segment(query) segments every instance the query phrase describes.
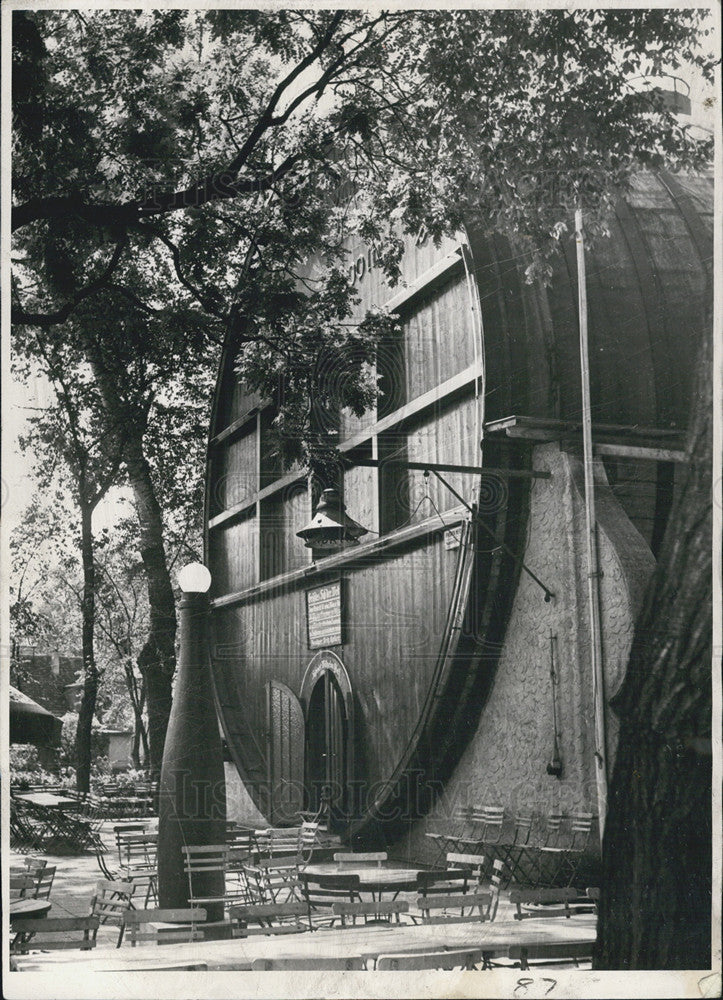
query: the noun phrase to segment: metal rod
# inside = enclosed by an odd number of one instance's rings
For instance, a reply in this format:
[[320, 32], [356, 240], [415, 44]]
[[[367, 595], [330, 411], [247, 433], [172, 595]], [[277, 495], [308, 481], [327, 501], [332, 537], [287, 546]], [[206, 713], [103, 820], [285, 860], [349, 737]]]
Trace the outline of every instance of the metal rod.
[[555, 667], [555, 647], [556, 637], [551, 631], [549, 636], [550, 644], [550, 672], [553, 719], [553, 752], [552, 757], [546, 768], [548, 774], [559, 777], [562, 772], [562, 763], [559, 746], [556, 693], [557, 679]]
[[595, 746], [595, 769], [598, 799], [600, 837], [602, 842], [607, 806], [607, 774], [604, 706], [604, 682], [600, 603], [598, 550], [594, 484], [587, 311], [586, 274], [582, 212], [579, 207], [575, 213], [575, 233], [577, 262], [582, 405], [582, 420], [588, 580], [588, 596], [591, 636], [591, 652], [593, 683], [593, 703]]
[[[480, 525], [498, 544], [501, 548], [509, 554], [521, 567], [541, 588], [545, 593], [545, 602], [548, 603], [555, 595], [526, 565], [520, 556], [502, 541], [500, 542], [493, 530], [488, 527], [481, 519], [477, 518], [476, 523]], [[433, 472], [436, 477], [472, 514], [477, 513], [445, 479], [433, 468], [429, 467], [429, 471]]]
[[384, 465], [398, 465], [411, 470], [419, 471], [448, 472], [468, 474], [488, 474], [508, 478], [541, 479], [550, 479], [552, 474], [547, 470], [534, 470], [491, 468], [441, 463], [412, 462], [401, 459], [388, 458], [382, 459], [359, 458], [345, 455], [348, 461], [354, 465], [369, 467], [380, 467]]

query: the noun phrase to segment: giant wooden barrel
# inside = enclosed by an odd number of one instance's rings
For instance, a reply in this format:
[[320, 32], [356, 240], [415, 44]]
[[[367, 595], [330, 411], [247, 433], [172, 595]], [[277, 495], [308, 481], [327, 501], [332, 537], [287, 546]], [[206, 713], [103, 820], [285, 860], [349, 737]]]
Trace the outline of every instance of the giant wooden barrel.
[[[231, 757], [256, 806], [270, 823], [292, 822], [300, 811], [328, 807], [330, 821], [343, 835], [365, 842], [390, 842], [434, 804], [484, 719], [521, 578], [534, 587], [522, 564], [538, 530], [529, 520], [531, 491], [547, 473], [534, 467], [533, 450], [544, 440], [574, 440], [581, 416], [575, 247], [568, 239], [549, 288], [525, 284], [526, 255], [499, 237], [470, 230], [437, 246], [423, 238], [406, 240], [400, 284], [388, 288], [371, 248], [350, 239], [348, 265], [360, 298], [357, 317], [372, 305], [386, 305], [400, 315], [402, 338], [381, 347], [378, 362], [387, 392], [378, 409], [360, 419], [341, 413], [338, 440], [344, 462], [340, 485], [348, 514], [369, 530], [360, 544], [327, 556], [307, 550], [296, 533], [312, 516], [306, 472], [283, 469], [272, 458], [274, 405], [245, 392], [228, 350], [222, 360], [211, 421], [206, 502], [207, 562], [212, 574], [213, 674], [218, 711]], [[657, 551], [677, 480], [674, 461], [689, 416], [696, 349], [710, 297], [712, 186], [709, 179], [642, 175], [617, 205], [608, 236], [587, 250], [593, 420], [609, 449], [602, 452], [611, 491], [642, 541]], [[428, 477], [407, 464], [424, 462], [498, 472], [450, 471]], [[659, 441], [661, 460], [650, 460], [650, 448]], [[575, 753], [591, 756], [584, 739]]]

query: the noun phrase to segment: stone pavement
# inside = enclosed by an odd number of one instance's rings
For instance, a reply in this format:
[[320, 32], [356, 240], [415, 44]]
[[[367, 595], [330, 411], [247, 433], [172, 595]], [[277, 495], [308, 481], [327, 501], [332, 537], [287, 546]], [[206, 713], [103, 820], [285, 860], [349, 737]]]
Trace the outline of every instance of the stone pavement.
[[[56, 872], [50, 895], [51, 908], [48, 917], [88, 916], [97, 881], [106, 879], [99, 866], [96, 855], [92, 850], [81, 854], [71, 853], [52, 853], [37, 851], [23, 853], [10, 849], [9, 865], [21, 866], [25, 857], [44, 857], [50, 867], [55, 866]], [[113, 827], [122, 824], [122, 819], [105, 820], [101, 829], [101, 837], [107, 849], [107, 863], [112, 870], [119, 867]], [[115, 945], [118, 937], [118, 926], [100, 925], [96, 941], [98, 947]], [[157, 827], [157, 818], [151, 817], [147, 820], [150, 832]]]
[[[87, 851], [81, 854], [52, 854], [44, 852], [42, 856], [47, 859], [48, 865], [57, 867], [50, 898], [52, 908], [48, 915], [54, 917], [87, 915], [90, 911], [90, 906], [97, 882], [105, 878], [100, 868], [94, 851]], [[113, 827], [123, 824], [123, 820], [111, 819], [104, 822], [101, 829], [101, 836], [107, 849], [106, 857], [109, 868], [117, 869], [118, 861]], [[97, 937], [97, 947], [115, 946], [118, 936], [118, 927], [111, 925], [100, 925]], [[512, 919], [513, 908], [509, 902], [509, 892], [503, 892], [500, 901], [498, 919]], [[21, 865], [27, 855], [11, 849], [9, 865]], [[416, 893], [401, 893], [399, 897], [408, 900], [412, 911], [416, 911]], [[150, 817], [143, 821], [148, 823], [148, 831], [152, 832], [157, 829], [157, 817]], [[40, 852], [31, 852], [30, 856], [41, 856]]]

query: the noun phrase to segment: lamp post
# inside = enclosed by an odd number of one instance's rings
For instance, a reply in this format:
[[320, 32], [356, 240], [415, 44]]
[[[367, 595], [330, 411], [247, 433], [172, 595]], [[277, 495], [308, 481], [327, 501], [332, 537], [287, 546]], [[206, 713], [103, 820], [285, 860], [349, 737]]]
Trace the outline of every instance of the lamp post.
[[[208, 591], [212, 577], [204, 565], [193, 563], [183, 568], [177, 578], [183, 594], [180, 606], [180, 647], [173, 703], [164, 748], [159, 793], [158, 866], [158, 900], [161, 908], [183, 908], [189, 905], [190, 886], [182, 850], [183, 846], [207, 846], [225, 843], [226, 821], [225, 787], [222, 748], [211, 684], [208, 633]], [[216, 871], [194, 875], [193, 888], [195, 897], [220, 897], [224, 895], [223, 873]], [[208, 921], [223, 919], [223, 903], [204, 904]]]

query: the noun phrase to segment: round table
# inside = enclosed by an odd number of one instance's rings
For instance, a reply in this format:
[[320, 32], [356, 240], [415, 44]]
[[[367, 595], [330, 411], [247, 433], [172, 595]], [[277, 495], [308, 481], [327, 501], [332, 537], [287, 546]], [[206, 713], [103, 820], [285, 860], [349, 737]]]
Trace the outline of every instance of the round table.
[[11, 924], [14, 919], [36, 919], [45, 917], [50, 909], [52, 904], [47, 900], [31, 898], [22, 898], [10, 901], [10, 911], [9, 913]]
[[382, 867], [367, 865], [356, 866], [336, 863], [321, 863], [306, 866], [302, 871], [303, 875], [313, 882], [314, 875], [347, 877], [352, 876], [359, 876], [361, 892], [369, 892], [374, 901], [381, 899], [383, 892], [392, 892], [395, 896], [400, 892], [416, 891], [418, 868]]

